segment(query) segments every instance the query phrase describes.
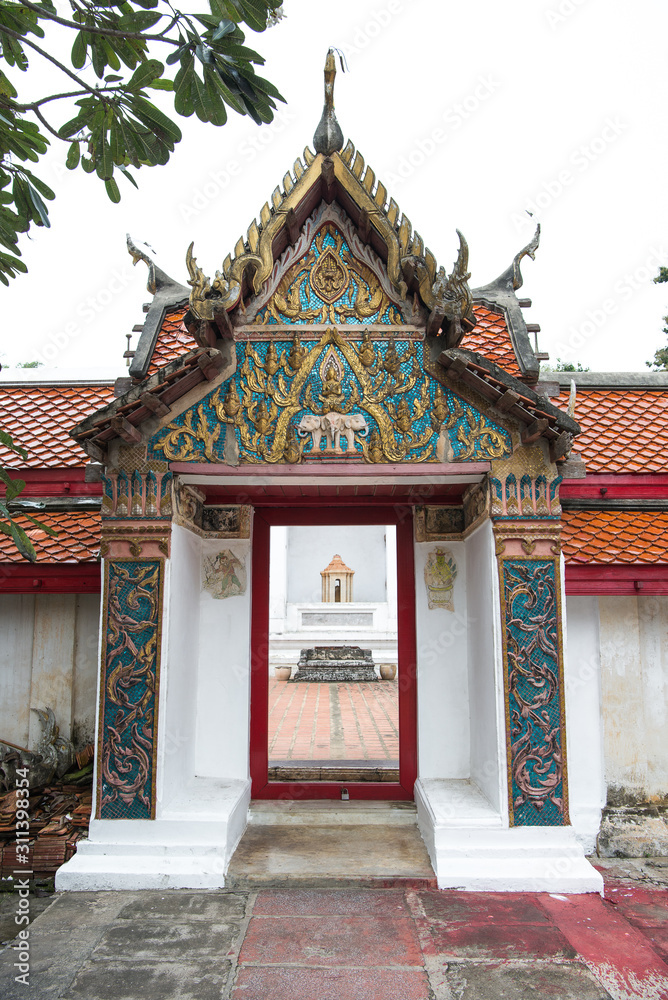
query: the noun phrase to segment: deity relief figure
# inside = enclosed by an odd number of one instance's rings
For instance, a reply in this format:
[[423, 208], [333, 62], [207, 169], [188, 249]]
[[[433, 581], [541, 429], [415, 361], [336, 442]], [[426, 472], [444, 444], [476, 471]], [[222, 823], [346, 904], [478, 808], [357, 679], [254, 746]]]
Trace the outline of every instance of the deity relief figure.
[[394, 378], [396, 377], [400, 370], [401, 360], [395, 346], [395, 342], [393, 336], [389, 340], [387, 349], [384, 356], [383, 363], [383, 369]]
[[247, 576], [245, 562], [239, 559], [230, 549], [221, 552], [214, 556], [205, 557], [202, 564], [202, 589], [209, 593], [216, 599], [223, 599], [244, 594], [246, 590]]
[[432, 412], [439, 426], [449, 415], [449, 410], [443, 390], [440, 384], [437, 384], [435, 392], [434, 399], [432, 406]]
[[410, 409], [405, 397], [401, 397], [396, 408], [396, 417], [395, 424], [398, 430], [403, 434], [407, 433], [411, 430], [412, 422]]
[[271, 377], [276, 374], [280, 366], [275, 346], [273, 342], [270, 342], [268, 348], [265, 361], [263, 366], [268, 375]]
[[374, 464], [382, 462], [384, 457], [381, 440], [378, 430], [373, 429], [369, 437], [368, 450], [368, 458]]
[[266, 435], [270, 430], [276, 415], [271, 416], [267, 407], [266, 401], [262, 399], [257, 407], [254, 406], [248, 409], [248, 417], [255, 427], [258, 432], [262, 435]]
[[376, 361], [376, 355], [375, 350], [367, 330], [363, 333], [362, 343], [359, 348], [356, 349], [362, 365], [366, 368], [372, 367]]
[[320, 256], [317, 263], [311, 272], [311, 285], [318, 296], [326, 302], [332, 303], [344, 292], [349, 280], [349, 275], [345, 267], [329, 246]]
[[299, 336], [296, 333], [292, 342], [291, 349], [288, 355], [288, 362], [293, 371], [298, 371], [303, 363], [308, 353], [307, 349], [301, 345]]
[[234, 382], [230, 382], [228, 389], [223, 401], [223, 407], [225, 414], [229, 417], [234, 418], [240, 410], [241, 402], [237, 391]]
[[454, 584], [457, 574], [457, 567], [451, 552], [437, 547], [429, 553], [424, 570], [424, 577], [428, 595], [428, 609], [442, 608], [454, 612], [453, 592]]
[[326, 373], [325, 379], [322, 386], [322, 395], [328, 398], [334, 396], [340, 396], [342, 391], [341, 386], [341, 380], [337, 378], [337, 374], [333, 367], [329, 367]]

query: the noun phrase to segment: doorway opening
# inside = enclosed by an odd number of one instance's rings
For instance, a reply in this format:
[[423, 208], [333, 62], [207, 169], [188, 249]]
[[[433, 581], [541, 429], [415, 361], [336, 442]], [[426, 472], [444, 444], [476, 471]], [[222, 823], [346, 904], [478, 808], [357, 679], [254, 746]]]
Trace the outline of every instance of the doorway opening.
[[268, 737], [269, 781], [399, 781], [399, 734], [397, 670], [396, 525], [313, 525], [271, 526], [270, 531], [270, 585]]
[[253, 797], [412, 799], [417, 769], [416, 744], [415, 611], [412, 518], [400, 517], [397, 508], [292, 508], [268, 507], [255, 510], [253, 527], [251, 721], [250, 759]]

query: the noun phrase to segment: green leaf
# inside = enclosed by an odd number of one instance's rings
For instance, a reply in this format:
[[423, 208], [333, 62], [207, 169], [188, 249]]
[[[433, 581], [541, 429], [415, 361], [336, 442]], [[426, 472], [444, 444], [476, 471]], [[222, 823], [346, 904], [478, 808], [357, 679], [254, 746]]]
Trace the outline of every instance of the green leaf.
[[138, 189], [138, 186], [136, 181], [132, 175], [125, 166], [120, 166], [119, 169], [124, 177], [130, 182], [132, 183], [134, 187]]
[[0, 445], [1, 445], [15, 453], [25, 460], [28, 458], [28, 453], [26, 450], [15, 443], [11, 435], [7, 431], [0, 430]]
[[172, 80], [168, 79], [156, 79], [151, 83], [147, 86], [151, 89], [161, 90], [170, 92], [174, 90], [174, 84]]
[[185, 117], [189, 117], [194, 113], [193, 93], [192, 95], [195, 74], [194, 69], [194, 63], [191, 57], [186, 65], [181, 67], [177, 73], [174, 82], [174, 106], [177, 113]]
[[108, 196], [113, 203], [118, 203], [122, 199], [115, 179], [112, 177], [105, 181], [105, 186]]
[[107, 139], [106, 132], [103, 130], [100, 134], [99, 144], [96, 147], [96, 171], [99, 178], [106, 181], [112, 177], [114, 168], [110, 145]]
[[220, 21], [216, 30], [212, 36], [212, 41], [214, 42], [218, 41], [235, 30], [236, 26], [232, 21], [224, 19]]
[[48, 216], [48, 211], [37, 190], [29, 183], [28, 188], [29, 196], [40, 218], [42, 225], [50, 229], [50, 222]]
[[66, 160], [66, 167], [71, 170], [75, 169], [78, 165], [80, 160], [80, 143], [76, 140], [71, 143], [69, 148]]
[[26, 511], [22, 511], [21, 516], [27, 519], [40, 529], [52, 537], [57, 537], [57, 531], [53, 528], [45, 524]]
[[31, 562], [36, 562], [37, 556], [34, 547], [24, 530], [13, 521], [10, 523], [10, 533], [20, 553]]
[[77, 35], [73, 44], [71, 55], [71, 61], [74, 68], [79, 69], [83, 68], [85, 64], [87, 56], [87, 43], [81, 30]]
[[55, 193], [38, 177], [27, 169], [24, 171], [30, 182], [39, 191], [41, 195], [49, 200], [53, 200], [55, 197]]
[[148, 124], [153, 126], [157, 126], [161, 129], [175, 142], [179, 142], [182, 138], [182, 134], [178, 126], [170, 119], [152, 104], [142, 98], [136, 97], [131, 103], [131, 107], [135, 114]]
[[164, 69], [163, 63], [156, 59], [149, 59], [139, 65], [126, 85], [128, 90], [138, 90], [151, 83], [163, 75]]

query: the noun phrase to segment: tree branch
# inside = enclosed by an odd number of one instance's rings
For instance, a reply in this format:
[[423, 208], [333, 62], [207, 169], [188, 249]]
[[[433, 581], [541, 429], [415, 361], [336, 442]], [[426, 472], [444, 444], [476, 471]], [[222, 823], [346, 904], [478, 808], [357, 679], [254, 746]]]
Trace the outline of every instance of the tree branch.
[[[19, 112], [34, 111], [42, 105], [55, 100], [77, 97], [89, 92], [85, 90], [79, 90], [47, 96], [31, 103], [24, 104], [20, 104], [16, 102], [7, 102], [5, 106]], [[118, 86], [107, 85], [102, 87], [94, 88], [94, 93], [113, 93], [122, 92], [125, 88]]]
[[74, 73], [66, 66], [35, 43], [24, 36], [2, 25], [2, 33], [6, 34], [31, 47], [41, 55], [56, 66], [63, 72], [71, 78], [80, 86], [90, 93], [96, 95], [96, 90], [90, 86], [83, 80]]
[[58, 133], [49, 123], [44, 116], [40, 112], [39, 108], [36, 107], [32, 109], [37, 118], [38, 118], [44, 127], [54, 136], [62, 141], [70, 142], [72, 140], [65, 139], [61, 136]]
[[[179, 46], [179, 42], [175, 40], [164, 38], [163, 34], [152, 35], [140, 33], [131, 33], [116, 29], [85, 25], [65, 19], [50, 13], [26, 0], [22, 0], [21, 5], [38, 13], [40, 17], [51, 20], [61, 25], [78, 31], [104, 35], [104, 36], [135, 40], [160, 41]], [[163, 31], [169, 30], [179, 20], [180, 14], [173, 16], [172, 22]]]

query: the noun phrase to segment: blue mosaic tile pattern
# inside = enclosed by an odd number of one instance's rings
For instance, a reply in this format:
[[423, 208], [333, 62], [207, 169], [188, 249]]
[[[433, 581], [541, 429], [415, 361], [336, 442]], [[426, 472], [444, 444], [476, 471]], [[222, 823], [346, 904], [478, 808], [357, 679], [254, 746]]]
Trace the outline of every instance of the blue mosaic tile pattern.
[[101, 730], [98, 750], [100, 763], [98, 781], [97, 814], [100, 819], [153, 819], [155, 812], [155, 778], [157, 739], [157, 697], [162, 605], [163, 563], [160, 559], [141, 561], [114, 559], [105, 562], [105, 583], [106, 605], [103, 633], [103, 679], [100, 710]]
[[[292, 284], [289, 292], [299, 295], [301, 314], [296, 317], [282, 316], [280, 322], [298, 325], [302, 325], [312, 321], [306, 315], [309, 310], [321, 309], [328, 304], [314, 291], [309, 280], [301, 281], [297, 279]], [[338, 229], [330, 223], [326, 225], [329, 230], [319, 250], [316, 240], [312, 241], [309, 252], [314, 256], [313, 268], [315, 267], [321, 255], [330, 249], [344, 261], [353, 257], [352, 251]], [[361, 319], [355, 316], [346, 316], [339, 321], [343, 324], [403, 324], [405, 320], [401, 311], [397, 305], [391, 304], [370, 316]], [[351, 274], [350, 283], [341, 296], [332, 304], [335, 311], [352, 308], [362, 280], [364, 286], [368, 289], [368, 285], [356, 274]], [[266, 306], [259, 311], [255, 322], [270, 325], [277, 325], [279, 321]], [[333, 237], [332, 233], [336, 233], [338, 240]]]
[[505, 635], [504, 640], [504, 668], [506, 673], [509, 756], [509, 782], [512, 800], [510, 804], [511, 826], [557, 826], [568, 824], [568, 811], [564, 791], [563, 692], [560, 685], [559, 626], [555, 561], [545, 559], [528, 560], [508, 558], [501, 560]]
[[[155, 434], [149, 443], [148, 459], [224, 463], [225, 435], [235, 433], [241, 463], [284, 461], [281, 447], [287, 433], [297, 431], [304, 417], [331, 409], [342, 413], [361, 413], [368, 427], [362, 435], [341, 434], [349, 459], [364, 460], [362, 442], [381, 432], [380, 422], [391, 423], [401, 457], [384, 461], [438, 461], [436, 452], [440, 423], [433, 417], [437, 395], [441, 412], [444, 416], [451, 453], [445, 461], [474, 461], [511, 454], [511, 438], [506, 431], [424, 372], [423, 342], [404, 339], [372, 340], [377, 359], [371, 376], [366, 370], [361, 382], [343, 348], [332, 343], [318, 347], [318, 340], [303, 338], [302, 347], [317, 354], [307, 378], [302, 379], [298, 394], [290, 391], [299, 380], [286, 361], [293, 345], [291, 340], [237, 342], [237, 370], [233, 378]], [[325, 381], [328, 355], [340, 374], [341, 396], [338, 403], [331, 407], [327, 402]], [[222, 407], [231, 382], [242, 405], [236, 425], [221, 419]], [[272, 423], [253, 447], [248, 442], [258, 432], [253, 422], [264, 403]], [[392, 349], [400, 356], [401, 364], [394, 378], [383, 367], [392, 364]], [[303, 461], [317, 460], [312, 441], [305, 439]], [[267, 376], [264, 367], [275, 368], [277, 361], [281, 369]], [[362, 343], [345, 341], [348, 352]], [[320, 452], [324, 452], [325, 440], [320, 441]], [[267, 359], [272, 346], [276, 353]], [[491, 455], [492, 441], [497, 452]]]

